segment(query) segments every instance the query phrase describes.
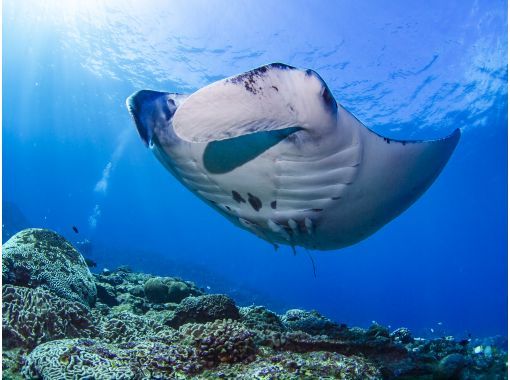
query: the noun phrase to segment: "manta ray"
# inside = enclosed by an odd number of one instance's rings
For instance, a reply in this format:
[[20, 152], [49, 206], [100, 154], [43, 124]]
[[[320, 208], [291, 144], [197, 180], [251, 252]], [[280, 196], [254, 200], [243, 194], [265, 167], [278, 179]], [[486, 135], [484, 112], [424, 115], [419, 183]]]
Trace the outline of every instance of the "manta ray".
[[406, 141], [387, 138], [367, 128], [337, 101], [322, 78], [314, 70], [297, 68], [279, 63], [273, 63], [210, 84], [189, 95], [148, 90], [139, 91], [129, 97], [126, 103], [142, 140], [169, 172], [187, 188], [234, 224], [277, 246], [282, 244], [320, 250], [336, 249], [352, 245], [368, 237], [412, 205], [433, 183], [451, 156], [460, 138], [459, 128], [443, 139], [424, 141]]

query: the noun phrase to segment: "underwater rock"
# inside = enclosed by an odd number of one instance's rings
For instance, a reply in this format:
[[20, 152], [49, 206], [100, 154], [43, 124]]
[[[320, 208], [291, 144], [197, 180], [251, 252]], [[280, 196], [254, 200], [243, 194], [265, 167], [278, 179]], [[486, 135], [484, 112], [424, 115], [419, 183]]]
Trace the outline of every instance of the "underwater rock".
[[302, 331], [311, 335], [326, 335], [332, 337], [339, 337], [341, 334], [341, 326], [327, 318], [323, 316], [315, 310], [309, 311], [298, 309], [290, 309], [280, 318], [286, 328], [292, 331]]
[[193, 322], [198, 323], [202, 323], [211, 322], [218, 319], [230, 319], [235, 320], [239, 319], [239, 310], [232, 299], [225, 295], [217, 294], [213, 295], [207, 295], [195, 297], [186, 297], [176, 308], [172, 319], [168, 322], [170, 326], [176, 328], [184, 324]]
[[146, 297], [150, 302], [159, 303], [163, 303], [167, 302], [169, 290], [168, 286], [159, 278], [151, 278], [145, 283], [144, 288], [144, 292]]
[[241, 318], [241, 322], [247, 327], [252, 330], [267, 331], [283, 331], [285, 328], [283, 324], [278, 315], [269, 310], [262, 306], [252, 306], [248, 307], [241, 307], [239, 310]]
[[41, 229], [27, 229], [17, 233], [3, 245], [2, 254], [2, 276], [3, 284], [9, 284], [31, 288], [44, 287], [61, 297], [73, 301], [81, 302], [86, 305], [93, 305], [96, 298], [96, 286], [92, 275], [82, 255], [64, 238], [52, 231]]
[[97, 296], [97, 300], [109, 306], [115, 306], [119, 304], [119, 303], [116, 297], [116, 292], [114, 287], [108, 283], [96, 282]]
[[252, 306], [248, 307], [242, 307], [239, 309], [241, 318], [240, 319], [241, 323], [254, 333], [254, 340], [258, 345], [273, 346], [278, 344], [274, 342], [279, 342], [279, 338], [285, 329], [285, 328], [278, 315], [261, 306]]
[[253, 338], [253, 334], [248, 330], [239, 322], [227, 319], [228, 320], [219, 320], [202, 324], [185, 324], [179, 328], [179, 333], [190, 343], [195, 347], [197, 356], [204, 367], [211, 368], [221, 363], [235, 363], [243, 361], [250, 361], [254, 360], [257, 350]]
[[395, 342], [399, 343], [406, 344], [414, 342], [414, 339], [409, 329], [401, 327], [397, 329], [390, 334], [390, 336]]
[[170, 277], [157, 277], [155, 278], [151, 278], [145, 282], [144, 291], [145, 295], [149, 302], [158, 303], [178, 303], [188, 296], [198, 296], [204, 294], [194, 284]]
[[465, 364], [465, 360], [463, 355], [456, 353], [445, 356], [439, 363], [435, 372], [434, 378], [438, 380], [445, 380], [458, 378]]
[[141, 297], [145, 297], [145, 295], [144, 286], [139, 285], [135, 285], [128, 290], [130, 294], [136, 297], [143, 298]]
[[32, 348], [39, 344], [47, 341], [69, 337], [89, 337], [97, 335], [96, 320], [87, 307], [78, 302], [67, 300], [57, 296], [44, 288], [31, 289], [9, 285], [3, 285], [2, 290], [2, 329], [3, 333], [2, 342], [5, 348], [21, 347]]

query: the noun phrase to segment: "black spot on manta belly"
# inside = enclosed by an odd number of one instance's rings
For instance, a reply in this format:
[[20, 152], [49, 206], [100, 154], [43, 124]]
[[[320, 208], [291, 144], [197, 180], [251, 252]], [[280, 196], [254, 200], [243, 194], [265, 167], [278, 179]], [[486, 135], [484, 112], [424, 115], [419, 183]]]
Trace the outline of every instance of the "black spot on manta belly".
[[262, 207], [262, 203], [260, 199], [250, 193], [248, 193], [248, 201], [253, 208], [254, 210], [258, 212], [261, 208]]
[[232, 196], [235, 201], [239, 203], [246, 203], [246, 201], [237, 191], [233, 190], [232, 191]]
[[270, 205], [272, 209], [276, 209], [277, 207], [277, 201], [275, 200], [271, 202]]

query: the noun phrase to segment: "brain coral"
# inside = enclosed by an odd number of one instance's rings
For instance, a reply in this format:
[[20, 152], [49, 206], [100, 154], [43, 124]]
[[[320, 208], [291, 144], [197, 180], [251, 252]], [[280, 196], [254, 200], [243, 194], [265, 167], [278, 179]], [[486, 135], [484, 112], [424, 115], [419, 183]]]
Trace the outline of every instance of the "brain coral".
[[2, 287], [3, 296], [2, 311], [3, 333], [3, 345], [8, 348], [19, 347], [31, 348], [43, 342], [66, 337], [87, 337], [96, 335], [95, 320], [88, 308], [80, 303], [63, 299], [42, 288], [34, 289], [6, 285]]
[[42, 229], [27, 229], [17, 233], [3, 245], [2, 254], [2, 276], [3, 284], [10, 284], [19, 286], [35, 288], [40, 286], [45, 287], [61, 297], [88, 305], [93, 305], [96, 297], [96, 287], [92, 276], [83, 257], [71, 244], [62, 237], [54, 232]]
[[170, 328], [144, 316], [139, 316], [125, 311], [118, 313], [109, 315], [103, 318], [99, 325], [100, 333], [101, 338], [112, 343], [126, 343], [132, 341], [142, 340], [148, 336], [154, 336], [159, 332], [166, 329], [171, 330]]
[[[128, 360], [123, 360], [105, 346], [98, 346], [96, 342], [92, 340], [65, 339], [53, 341], [38, 346], [26, 357], [22, 372], [25, 378], [30, 379], [49, 379], [56, 380], [79, 379], [116, 379], [120, 380], [138, 378], [143, 377], [137, 377]], [[113, 360], [115, 360], [115, 365], [111, 365]]]
[[53, 380], [76, 379], [113, 379], [117, 380], [130, 379], [159, 379], [182, 378], [186, 375], [193, 374], [202, 369], [195, 359], [194, 350], [185, 347], [146, 340], [142, 341], [119, 344], [112, 344], [90, 339], [63, 339], [49, 342], [39, 345], [26, 357], [22, 370], [23, 375], [29, 379], [49, 379]]

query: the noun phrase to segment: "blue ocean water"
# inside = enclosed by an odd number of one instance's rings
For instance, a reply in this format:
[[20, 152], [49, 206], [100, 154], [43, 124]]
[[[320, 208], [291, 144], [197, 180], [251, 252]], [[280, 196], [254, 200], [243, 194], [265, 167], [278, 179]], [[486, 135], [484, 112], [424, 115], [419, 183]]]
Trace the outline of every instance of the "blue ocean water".
[[[373, 321], [394, 327], [407, 326], [418, 335], [507, 335], [507, 80], [507, 5], [505, 1], [415, 2], [411, 7], [406, 1], [170, 1], [22, 1], [3, 1], [3, 224], [15, 224], [14, 213], [6, 213], [5, 201], [25, 215], [25, 225], [54, 229], [78, 245], [88, 239], [85, 255], [98, 263], [98, 270], [128, 263], [135, 270], [190, 278], [213, 292], [227, 292], [243, 304], [265, 304], [278, 311], [293, 307], [314, 309], [339, 322], [366, 327]], [[352, 247], [330, 252], [311, 252], [318, 272], [315, 278], [309, 256], [299, 248], [295, 256], [287, 246], [279, 250], [232, 225], [175, 181], [142, 144], [124, 104], [126, 97], [140, 88], [189, 93], [213, 81], [274, 61], [316, 70], [329, 85], [336, 99], [371, 129], [395, 138], [437, 138], [461, 127], [463, 138], [437, 182], [409, 210], [368, 239]]]

